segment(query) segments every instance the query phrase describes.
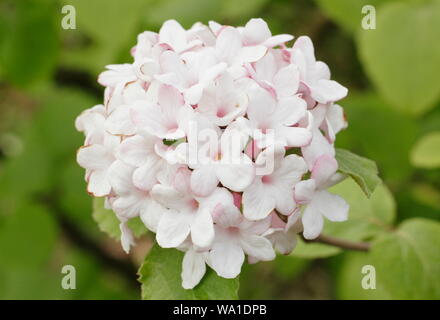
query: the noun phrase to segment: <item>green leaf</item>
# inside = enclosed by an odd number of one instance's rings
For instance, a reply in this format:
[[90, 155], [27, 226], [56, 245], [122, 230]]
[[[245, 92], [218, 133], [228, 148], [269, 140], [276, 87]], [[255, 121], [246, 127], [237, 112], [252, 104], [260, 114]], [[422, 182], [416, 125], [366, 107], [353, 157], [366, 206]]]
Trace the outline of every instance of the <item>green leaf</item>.
[[[438, 214], [440, 211], [440, 191], [431, 185], [426, 183], [414, 183], [410, 188], [410, 192], [412, 197], [418, 202], [423, 205], [428, 206], [439, 211], [435, 213], [435, 216], [438, 220], [440, 217]], [[414, 214], [420, 217], [420, 213], [415, 210]]]
[[181, 283], [181, 276], [183, 253], [175, 249], [164, 249], [155, 244], [146, 257], [139, 271], [139, 280], [142, 285], [142, 299], [146, 299], [150, 300], [154, 299], [179, 300], [199, 300], [238, 299], [238, 294], [239, 282], [238, 278], [232, 279], [225, 279], [220, 277], [212, 270], [208, 268], [204, 277], [200, 283], [192, 290], [184, 290]]
[[371, 5], [377, 8], [384, 3], [397, 0], [315, 0], [321, 9], [327, 15], [344, 29], [350, 33], [353, 33], [358, 30], [361, 26], [361, 22], [365, 14], [362, 14], [362, 8], [366, 5]]
[[[120, 226], [119, 228], [120, 222], [113, 211], [104, 207], [105, 198], [93, 198], [93, 213], [92, 215], [95, 221], [97, 222], [99, 229], [109, 235], [110, 237], [119, 241], [121, 235]], [[136, 237], [140, 237], [147, 232], [146, 228], [143, 224], [139, 217], [129, 220], [128, 225], [131, 229]]]
[[352, 177], [358, 184], [367, 196], [370, 197], [374, 190], [381, 181], [378, 175], [378, 170], [375, 162], [357, 155], [349, 151], [342, 149], [336, 149], [336, 159], [339, 165], [339, 171]]
[[385, 289], [389, 292], [393, 299], [438, 299], [440, 295], [440, 223], [430, 220], [418, 218], [414, 218], [403, 222], [396, 232], [384, 234], [374, 242], [371, 251], [378, 278], [383, 282]]
[[[362, 12], [362, 8], [367, 5], [373, 6], [377, 11], [381, 11], [381, 6], [387, 3], [402, 1], [400, 0], [315, 0], [320, 8], [325, 14], [349, 33], [354, 33], [360, 29], [362, 20], [367, 15]], [[411, 0], [414, 2], [418, 1], [420, 2], [426, 0]]]
[[305, 243], [302, 239], [298, 237], [297, 241], [298, 241], [297, 245], [291, 254], [292, 256], [301, 258], [310, 259], [325, 258], [333, 256], [338, 254], [342, 252], [340, 248], [333, 246], [320, 243]]
[[34, 203], [23, 203], [12, 215], [6, 218], [4, 222], [0, 227], [0, 266], [9, 269], [18, 269], [38, 267], [46, 263], [53, 252], [56, 242], [58, 230], [54, 219], [46, 209]]
[[440, 131], [436, 131], [438, 132], [433, 132], [426, 135], [419, 140], [414, 147], [411, 153], [411, 162], [414, 166], [428, 169], [440, 167]]
[[364, 289], [362, 286], [362, 279], [367, 275], [362, 273], [362, 269], [364, 266], [373, 264], [373, 260], [370, 253], [364, 252], [352, 252], [345, 252], [342, 256], [335, 258], [337, 259], [335, 267], [336, 274], [335, 275], [335, 291], [338, 299], [351, 300], [383, 300], [391, 298], [384, 288], [382, 276], [381, 277], [376, 274], [376, 284], [375, 289]]
[[438, 75], [440, 71], [440, 43], [438, 39], [438, 30], [440, 30], [440, 0], [416, 3], [410, 2], [399, 2], [387, 3], [377, 11], [377, 30], [363, 30], [359, 32], [358, 45], [361, 60], [369, 76], [385, 99], [398, 110], [413, 115], [421, 115], [433, 107], [439, 98], [440, 90], [438, 83]]
[[58, 23], [57, 7], [55, 1], [45, 1], [45, 3], [35, 0], [29, 0], [27, 1], [6, 1], [0, 4], [2, 8], [0, 15], [0, 25], [5, 28], [0, 34], [2, 38], [0, 41], [0, 67], [2, 75], [9, 81], [21, 87], [26, 87], [38, 81], [48, 79], [52, 72], [56, 64], [59, 44], [58, 41], [58, 33], [59, 27]]

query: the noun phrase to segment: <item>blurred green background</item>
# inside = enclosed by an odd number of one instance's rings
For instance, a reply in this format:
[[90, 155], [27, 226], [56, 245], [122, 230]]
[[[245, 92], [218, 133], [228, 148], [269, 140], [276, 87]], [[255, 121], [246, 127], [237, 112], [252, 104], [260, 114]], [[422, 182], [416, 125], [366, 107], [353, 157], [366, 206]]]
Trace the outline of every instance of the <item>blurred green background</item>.
[[[301, 243], [291, 256], [279, 256], [275, 262], [246, 265], [240, 278], [240, 299], [368, 299], [425, 298], [440, 299], [440, 80], [440, 0], [399, 1], [395, 0], [153, 0], [0, 0], [0, 299], [139, 299], [140, 291], [136, 279], [136, 271], [152, 244], [152, 234], [143, 235], [129, 257], [123, 253], [119, 243], [100, 231], [92, 216], [92, 200], [86, 192], [83, 170], [75, 162], [76, 151], [84, 139], [74, 128], [74, 119], [83, 110], [102, 102], [103, 90], [95, 81], [106, 64], [130, 62], [129, 50], [136, 42], [136, 35], [143, 30], [157, 31], [165, 19], [174, 18], [189, 28], [194, 22], [214, 20], [223, 24], [244, 25], [251, 17], [261, 17], [267, 21], [273, 33], [286, 33], [310, 36], [315, 44], [316, 56], [330, 66], [333, 78], [349, 88], [349, 97], [340, 102], [345, 109], [349, 125], [347, 130], [339, 134], [336, 145], [375, 160], [385, 184], [376, 190], [370, 200], [349, 180], [335, 189], [351, 203], [350, 220], [337, 226], [327, 222], [325, 233], [356, 241], [373, 241], [377, 247], [371, 253], [347, 252], [326, 245]], [[377, 269], [377, 290], [361, 289], [362, 265], [373, 264]], [[62, 290], [61, 283], [63, 265], [76, 266], [77, 290]], [[71, 3], [76, 9], [76, 30], [61, 29], [62, 6]], [[376, 30], [361, 29], [362, 7], [370, 3], [376, 7]]]

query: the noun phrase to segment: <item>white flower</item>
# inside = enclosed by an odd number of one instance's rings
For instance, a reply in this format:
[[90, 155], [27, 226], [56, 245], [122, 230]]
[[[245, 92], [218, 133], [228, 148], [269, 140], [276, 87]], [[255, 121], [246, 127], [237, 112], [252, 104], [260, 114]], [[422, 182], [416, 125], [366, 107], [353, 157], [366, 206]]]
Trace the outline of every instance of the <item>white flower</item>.
[[75, 126], [77, 130], [84, 133], [85, 137], [85, 144], [102, 144], [106, 135], [105, 128], [106, 115], [106, 111], [103, 105], [97, 105], [92, 108], [86, 110], [81, 113], [77, 118], [75, 122]]
[[344, 221], [347, 219], [349, 206], [344, 199], [325, 190], [340, 180], [337, 174], [335, 177], [338, 165], [335, 159], [326, 155], [319, 157], [314, 166], [312, 172], [311, 179], [299, 182], [295, 187], [295, 198], [297, 202], [304, 205], [302, 220], [304, 230], [303, 234], [306, 239], [313, 239], [317, 237], [322, 230], [324, 221], [323, 216], [332, 221]]
[[121, 244], [123, 249], [127, 254], [130, 252], [130, 248], [135, 245], [135, 242], [133, 233], [129, 227], [128, 228], [127, 221], [124, 219], [119, 219], [122, 220], [120, 224], [121, 238]]
[[293, 36], [288, 34], [284, 34], [273, 36], [270, 31], [266, 22], [262, 19], [258, 18], [249, 20], [243, 29], [241, 30], [242, 40], [245, 45], [254, 45], [261, 44], [266, 46], [270, 48], [283, 44], [293, 39]]
[[299, 210], [295, 210], [287, 219], [287, 222], [285, 222], [274, 212], [271, 213], [271, 225], [269, 229], [263, 235], [272, 242], [273, 246], [278, 252], [282, 254], [287, 255], [291, 253], [295, 247], [297, 243], [297, 235], [300, 230], [298, 222], [299, 214]]
[[279, 212], [285, 215], [292, 213], [296, 206], [293, 195], [293, 188], [295, 184], [301, 180], [302, 176], [307, 170], [306, 164], [302, 158], [296, 155], [289, 155], [284, 158], [285, 152], [283, 147], [271, 147], [260, 153], [257, 158], [256, 165], [261, 166], [266, 166], [268, 161], [273, 160], [273, 171], [267, 174], [257, 175], [252, 183], [243, 193], [243, 212], [246, 218], [253, 220], [257, 220], [265, 218], [275, 209]]
[[132, 50], [132, 54], [134, 58], [134, 64], [133, 62], [134, 71], [136, 75], [139, 80], [147, 81], [151, 81], [155, 75], [160, 73], [160, 65], [158, 61], [160, 54], [166, 50], [165, 48], [158, 43], [159, 37], [156, 33], [150, 32], [144, 32], [138, 35], [137, 44]]
[[109, 180], [115, 194], [112, 198], [111, 202], [111, 206], [119, 218], [126, 219], [128, 220], [133, 218], [139, 216], [146, 226], [151, 230], [155, 231], [165, 208], [155, 201], [153, 199], [150, 194], [151, 189], [141, 188], [134, 185], [131, 178], [135, 168], [125, 164], [121, 161], [117, 159], [110, 167], [108, 171]]
[[159, 223], [157, 230], [157, 241], [163, 247], [176, 247], [183, 243], [183, 242], [189, 234], [193, 243], [200, 248], [208, 248], [211, 244], [214, 238], [214, 229], [212, 217], [212, 213], [216, 205], [220, 203], [233, 203], [232, 195], [224, 188], [217, 188], [207, 197], [198, 197], [193, 194], [190, 187], [190, 178], [191, 172], [186, 169], [179, 169], [174, 180], [174, 186], [155, 185], [152, 190], [152, 195], [154, 199], [168, 209], [163, 215]]
[[132, 64], [115, 64], [113, 65], [107, 65], [106, 67], [108, 70], [100, 74], [98, 78], [98, 82], [102, 85], [108, 87], [119, 88], [132, 81], [135, 81], [137, 78], [134, 71]]
[[221, 29], [217, 37], [216, 45], [215, 49], [216, 51], [216, 55], [219, 60], [224, 61], [231, 67], [235, 67], [244, 63], [248, 63], [257, 61], [263, 57], [267, 53], [267, 48], [262, 45], [253, 45], [245, 46], [242, 41], [240, 33], [237, 29], [232, 27], [227, 26]]
[[182, 281], [182, 287], [185, 289], [191, 289], [195, 287], [201, 280], [205, 274], [206, 270], [206, 263], [208, 252], [200, 252], [195, 249], [192, 245], [188, 244], [186, 245], [182, 245], [181, 247], [185, 252], [184, 257], [182, 263], [182, 271], [181, 275]]
[[286, 97], [294, 95], [298, 92], [299, 86], [299, 80], [300, 74], [297, 66], [293, 64], [287, 64], [282, 60], [277, 59], [273, 53], [268, 53], [261, 59], [254, 64], [255, 70], [251, 69], [250, 71], [252, 76], [262, 87], [271, 91], [278, 97]]
[[[254, 139], [256, 140], [258, 147], [263, 148], [274, 144], [275, 142], [284, 146], [295, 147], [304, 146], [310, 143], [312, 136], [309, 129], [295, 126], [306, 114], [306, 102], [297, 96], [286, 97], [277, 101], [268, 91], [258, 86], [253, 86], [249, 91], [249, 104], [247, 110], [247, 118], [240, 118], [239, 120], [248, 131], [250, 135], [254, 134]], [[270, 139], [270, 134], [274, 134], [273, 139]]]
[[313, 130], [313, 138], [309, 145], [301, 148], [302, 154], [308, 166], [310, 171], [312, 170], [318, 158], [322, 156], [335, 157], [335, 150], [333, 144], [328, 141], [323, 135], [319, 129], [315, 127]]
[[132, 120], [139, 130], [143, 130], [162, 139], [179, 139], [185, 137], [189, 122], [193, 113], [193, 109], [184, 103], [182, 95], [174, 88], [170, 86], [165, 85], [160, 87], [158, 98], [158, 105], [149, 103], [148, 101], [143, 101], [139, 100], [134, 103], [131, 111]]
[[240, 131], [235, 129], [233, 125], [224, 131], [219, 140], [208, 140], [203, 143], [194, 142], [198, 152], [196, 162], [192, 161], [191, 139], [189, 139], [189, 143], [185, 143], [179, 146], [179, 150], [185, 149], [184, 152], [187, 165], [193, 170], [191, 176], [191, 189], [194, 194], [200, 196], [207, 196], [213, 192], [219, 183], [233, 191], [243, 191], [250, 185], [254, 178], [255, 174], [255, 170], [251, 160], [243, 151], [245, 144], [245, 137]]
[[302, 36], [297, 39], [292, 49], [291, 58], [291, 62], [297, 65], [300, 71], [301, 79], [302, 82], [310, 92], [312, 98], [319, 103], [325, 103], [338, 101], [346, 96], [348, 91], [347, 89], [335, 81], [330, 79], [330, 71], [327, 65], [321, 61], [316, 61], [312, 42], [310, 38], [305, 36]]
[[[105, 107], [108, 114], [110, 114], [115, 110], [117, 110], [120, 106], [125, 105], [130, 105], [138, 100], [148, 100], [152, 98], [149, 95], [150, 87], [156, 87], [151, 85], [147, 88], [142, 81], [138, 80], [138, 81], [128, 83], [124, 86], [114, 89], [108, 86], [105, 90]], [[114, 123], [117, 127], [121, 126], [117, 123]], [[114, 118], [115, 122], [118, 120]], [[119, 134], [117, 131], [115, 134]]]
[[234, 278], [240, 273], [241, 267], [244, 261], [244, 255], [246, 254], [259, 260], [266, 261], [275, 259], [275, 253], [269, 240], [261, 235], [270, 227], [270, 217], [256, 222], [246, 220], [240, 212], [238, 208], [233, 205], [221, 204], [216, 208], [214, 215], [215, 225], [215, 238], [210, 250], [208, 260], [210, 266], [221, 276], [225, 278]]
[[206, 87], [195, 111], [204, 114], [213, 123], [218, 126], [227, 126], [238, 117], [245, 114], [248, 103], [248, 98], [245, 92], [239, 88], [237, 88], [237, 83], [234, 82], [231, 76], [227, 73], [224, 73], [216, 79], [216, 80]]
[[154, 77], [161, 82], [175, 87], [181, 91], [185, 98], [186, 102], [190, 105], [194, 105], [198, 103], [201, 97], [204, 88], [208, 86], [211, 82], [225, 70], [227, 66], [225, 62], [218, 63], [214, 53], [213, 49], [206, 48], [202, 50], [194, 52], [188, 52], [181, 56], [172, 51], [165, 51], [160, 58], [160, 63], [163, 73]]
[[315, 126], [321, 128], [326, 134], [326, 136], [330, 143], [334, 142], [336, 138], [336, 134], [347, 127], [347, 124], [342, 107], [336, 104], [322, 105], [324, 104], [318, 104], [311, 112], [314, 118]]
[[93, 144], [84, 146], [79, 149], [77, 155], [77, 161], [82, 167], [86, 169], [86, 180], [88, 183], [88, 192], [97, 197], [109, 195], [111, 188], [108, 178], [108, 170], [111, 164], [115, 161], [114, 150], [119, 142], [119, 137], [109, 135], [105, 135], [103, 144]]
[[189, 39], [189, 34], [177, 21], [173, 20], [169, 20], [164, 23], [159, 32], [159, 42], [169, 45], [171, 49], [178, 53], [191, 49], [202, 44], [201, 40], [193, 40]]
[[135, 168], [131, 178], [135, 186], [142, 189], [151, 189], [157, 182], [157, 177], [160, 171], [164, 169], [167, 165], [166, 160], [161, 157], [156, 151], [159, 148], [163, 146], [162, 140], [145, 132], [142, 134], [136, 135], [126, 138], [118, 147], [116, 151], [117, 157], [127, 164], [132, 166]]

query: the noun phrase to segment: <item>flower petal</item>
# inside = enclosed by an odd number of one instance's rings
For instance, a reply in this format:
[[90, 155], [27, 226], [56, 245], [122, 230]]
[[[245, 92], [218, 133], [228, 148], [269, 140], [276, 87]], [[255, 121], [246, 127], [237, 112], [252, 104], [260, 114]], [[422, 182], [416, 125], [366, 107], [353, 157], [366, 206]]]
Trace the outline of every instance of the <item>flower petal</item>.
[[206, 271], [206, 267], [205, 260], [202, 253], [199, 253], [191, 249], [185, 253], [182, 264], [182, 271], [181, 275], [182, 279], [182, 287], [185, 289], [193, 289], [200, 281], [203, 277]]
[[301, 98], [297, 96], [293, 96], [289, 97], [284, 97], [279, 100], [275, 114], [275, 121], [286, 126], [291, 126], [299, 122], [303, 118], [305, 117], [307, 111], [306, 106], [307, 108], [306, 102]]
[[345, 200], [341, 197], [324, 190], [316, 193], [314, 200], [318, 209], [321, 213], [324, 216], [331, 221], [336, 221], [338, 222], [347, 220], [348, 216], [349, 206]]
[[334, 175], [338, 168], [338, 164], [335, 158], [329, 155], [324, 154], [317, 159], [314, 166], [312, 170], [311, 178], [315, 180], [316, 184], [318, 187], [323, 185]]
[[231, 241], [225, 240], [227, 241], [217, 241], [215, 242], [209, 255], [211, 267], [215, 270], [218, 275], [222, 277], [231, 279], [237, 277], [240, 273], [242, 265], [244, 261], [244, 254], [243, 250], [238, 243]]
[[120, 105], [109, 115], [106, 121], [106, 128], [109, 133], [116, 135], [131, 135], [136, 132], [135, 127], [132, 121], [131, 116], [131, 107], [127, 105]]
[[245, 26], [242, 33], [242, 38], [245, 45], [253, 45], [260, 44], [271, 37], [271, 33], [266, 22], [260, 18], [253, 18], [248, 21]]
[[167, 209], [165, 208], [160, 204], [151, 198], [148, 204], [144, 205], [140, 212], [140, 218], [146, 227], [150, 230], [154, 232], [157, 232], [157, 227], [162, 216], [166, 211]]
[[280, 128], [277, 128], [277, 134], [279, 133], [281, 136], [285, 138], [288, 147], [302, 147], [308, 145], [312, 140], [312, 135], [311, 131], [306, 128], [296, 127], [284, 127]]
[[177, 110], [178, 107], [183, 105], [184, 101], [181, 93], [175, 88], [169, 85], [163, 85], [159, 87], [158, 97], [158, 101], [161, 106], [162, 107], [167, 110]]
[[303, 229], [304, 229], [303, 234], [304, 238], [309, 239], [314, 239], [319, 236], [323, 228], [324, 223], [323, 218], [319, 210], [316, 205], [314, 198], [311, 203], [306, 207], [303, 213], [302, 219]]
[[250, 159], [243, 154], [241, 158], [242, 160], [237, 160], [237, 163], [225, 164], [220, 164], [217, 168], [216, 172], [218, 178], [223, 185], [233, 191], [239, 192], [245, 190], [252, 182], [255, 176], [255, 170]]
[[239, 53], [242, 46], [239, 32], [235, 28], [231, 27], [226, 27], [221, 29], [216, 42], [216, 51], [218, 56], [220, 60], [225, 59], [227, 60], [237, 56]]
[[258, 45], [254, 46], [251, 46], [243, 47], [240, 51], [239, 55], [235, 58], [238, 63], [242, 63], [249, 62], [247, 63], [255, 62], [259, 60], [265, 55], [267, 51], [267, 47], [266, 47], [262, 45]]
[[194, 216], [191, 225], [191, 237], [193, 244], [199, 248], [205, 249], [208, 248], [211, 244], [214, 238], [214, 229], [213, 222], [210, 210], [207, 208], [200, 208]]
[[315, 180], [311, 179], [307, 179], [309, 180], [305, 180], [298, 182], [295, 186], [295, 200], [300, 204], [309, 203], [312, 199], [315, 192], [316, 186]]
[[128, 194], [133, 191], [134, 188], [132, 180], [132, 176], [134, 168], [130, 166], [119, 160], [117, 160], [108, 168], [108, 179], [115, 192], [119, 195], [123, 195]]
[[186, 35], [186, 31], [177, 21], [173, 20], [166, 20], [162, 26], [159, 32], [159, 38], [161, 43], [165, 43], [171, 46], [174, 50], [178, 52], [186, 48], [187, 40]]
[[248, 255], [256, 258], [262, 261], [269, 261], [275, 259], [275, 253], [271, 243], [269, 240], [261, 236], [253, 235], [247, 235], [241, 237], [241, 244], [244, 252]]
[[290, 96], [296, 94], [298, 90], [300, 77], [298, 68], [295, 64], [291, 64], [279, 70], [276, 74], [273, 80], [273, 83], [279, 96]]
[[195, 195], [200, 196], [207, 196], [213, 192], [218, 185], [219, 181], [215, 173], [215, 168], [210, 165], [203, 165], [193, 170], [191, 176], [191, 189]]
[[128, 227], [126, 222], [122, 222], [120, 223], [121, 237], [121, 243], [124, 251], [128, 254], [130, 251], [130, 247], [134, 245], [134, 237], [132, 232], [130, 228]]
[[89, 193], [93, 194], [96, 197], [100, 197], [105, 196], [109, 194], [111, 190], [111, 186], [107, 178], [107, 171], [105, 170], [96, 170], [91, 173], [89, 177], [87, 189]]
[[126, 163], [136, 167], [139, 167], [145, 164], [149, 156], [155, 156], [154, 146], [157, 141], [161, 141], [159, 139], [151, 135], [145, 133], [143, 136], [137, 135], [124, 139], [118, 147], [117, 152], [118, 158], [119, 158]]
[[106, 169], [110, 165], [112, 161], [112, 157], [105, 146], [98, 144], [94, 144], [92, 145], [84, 146], [79, 149], [77, 155], [77, 161], [80, 166], [86, 169], [97, 170], [102, 169]]
[[264, 45], [269, 48], [273, 48], [274, 47], [282, 44], [286, 42], [290, 41], [294, 38], [292, 35], [288, 34], [281, 34], [270, 37], [269, 39], [268, 39], [264, 41], [263, 45]]
[[318, 158], [323, 155], [328, 155], [334, 157], [335, 155], [335, 150], [332, 144], [329, 143], [327, 139], [323, 136], [320, 130], [316, 129], [313, 132], [313, 137], [311, 143], [301, 149], [304, 158], [310, 170], [312, 170], [315, 163]]
[[335, 102], [345, 97], [348, 93], [348, 89], [341, 85], [337, 82], [333, 80], [324, 80], [322, 79], [317, 81], [317, 83], [311, 86], [312, 94], [311, 92], [312, 98], [321, 103]]
[[256, 178], [253, 183], [244, 191], [243, 196], [243, 211], [244, 215], [247, 219], [254, 220], [258, 220], [266, 218], [272, 211], [275, 207], [275, 198], [268, 194], [267, 195], [266, 189], [262, 183], [260, 178]]
[[181, 193], [176, 190], [172, 187], [158, 184], [156, 184], [153, 188], [151, 192], [152, 198], [164, 206], [164, 207], [176, 210], [180, 210], [184, 204], [184, 200], [185, 196]]
[[189, 213], [174, 211], [176, 210], [167, 210], [162, 216], [160, 220], [157, 228], [156, 239], [159, 245], [164, 248], [171, 248], [176, 247], [183, 243], [186, 238], [190, 232], [190, 225], [192, 217]]
[[243, 221], [243, 217], [239, 209], [235, 205], [220, 203], [216, 205], [213, 211], [213, 220], [216, 224], [221, 226], [224, 228], [235, 227], [239, 225]]

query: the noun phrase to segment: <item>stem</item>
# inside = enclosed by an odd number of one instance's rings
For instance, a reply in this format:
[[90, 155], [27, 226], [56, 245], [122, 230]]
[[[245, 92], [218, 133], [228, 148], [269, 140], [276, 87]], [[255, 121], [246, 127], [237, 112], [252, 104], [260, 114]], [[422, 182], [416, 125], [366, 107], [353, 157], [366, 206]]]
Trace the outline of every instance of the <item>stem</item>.
[[[352, 242], [350, 241], [321, 234], [316, 238], [312, 240], [306, 239], [301, 235], [302, 239], [306, 242], [317, 242], [326, 244], [342, 248], [344, 249], [360, 251], [369, 251], [371, 244], [366, 242]], [[287, 223], [287, 217], [277, 212], [278, 217], [283, 221]]]
[[371, 244], [366, 242], [354, 242], [321, 234], [316, 239], [310, 240], [304, 238], [302, 239], [306, 242], [315, 242], [322, 243], [338, 247], [345, 249], [359, 251], [363, 251], [365, 252], [370, 250]]

